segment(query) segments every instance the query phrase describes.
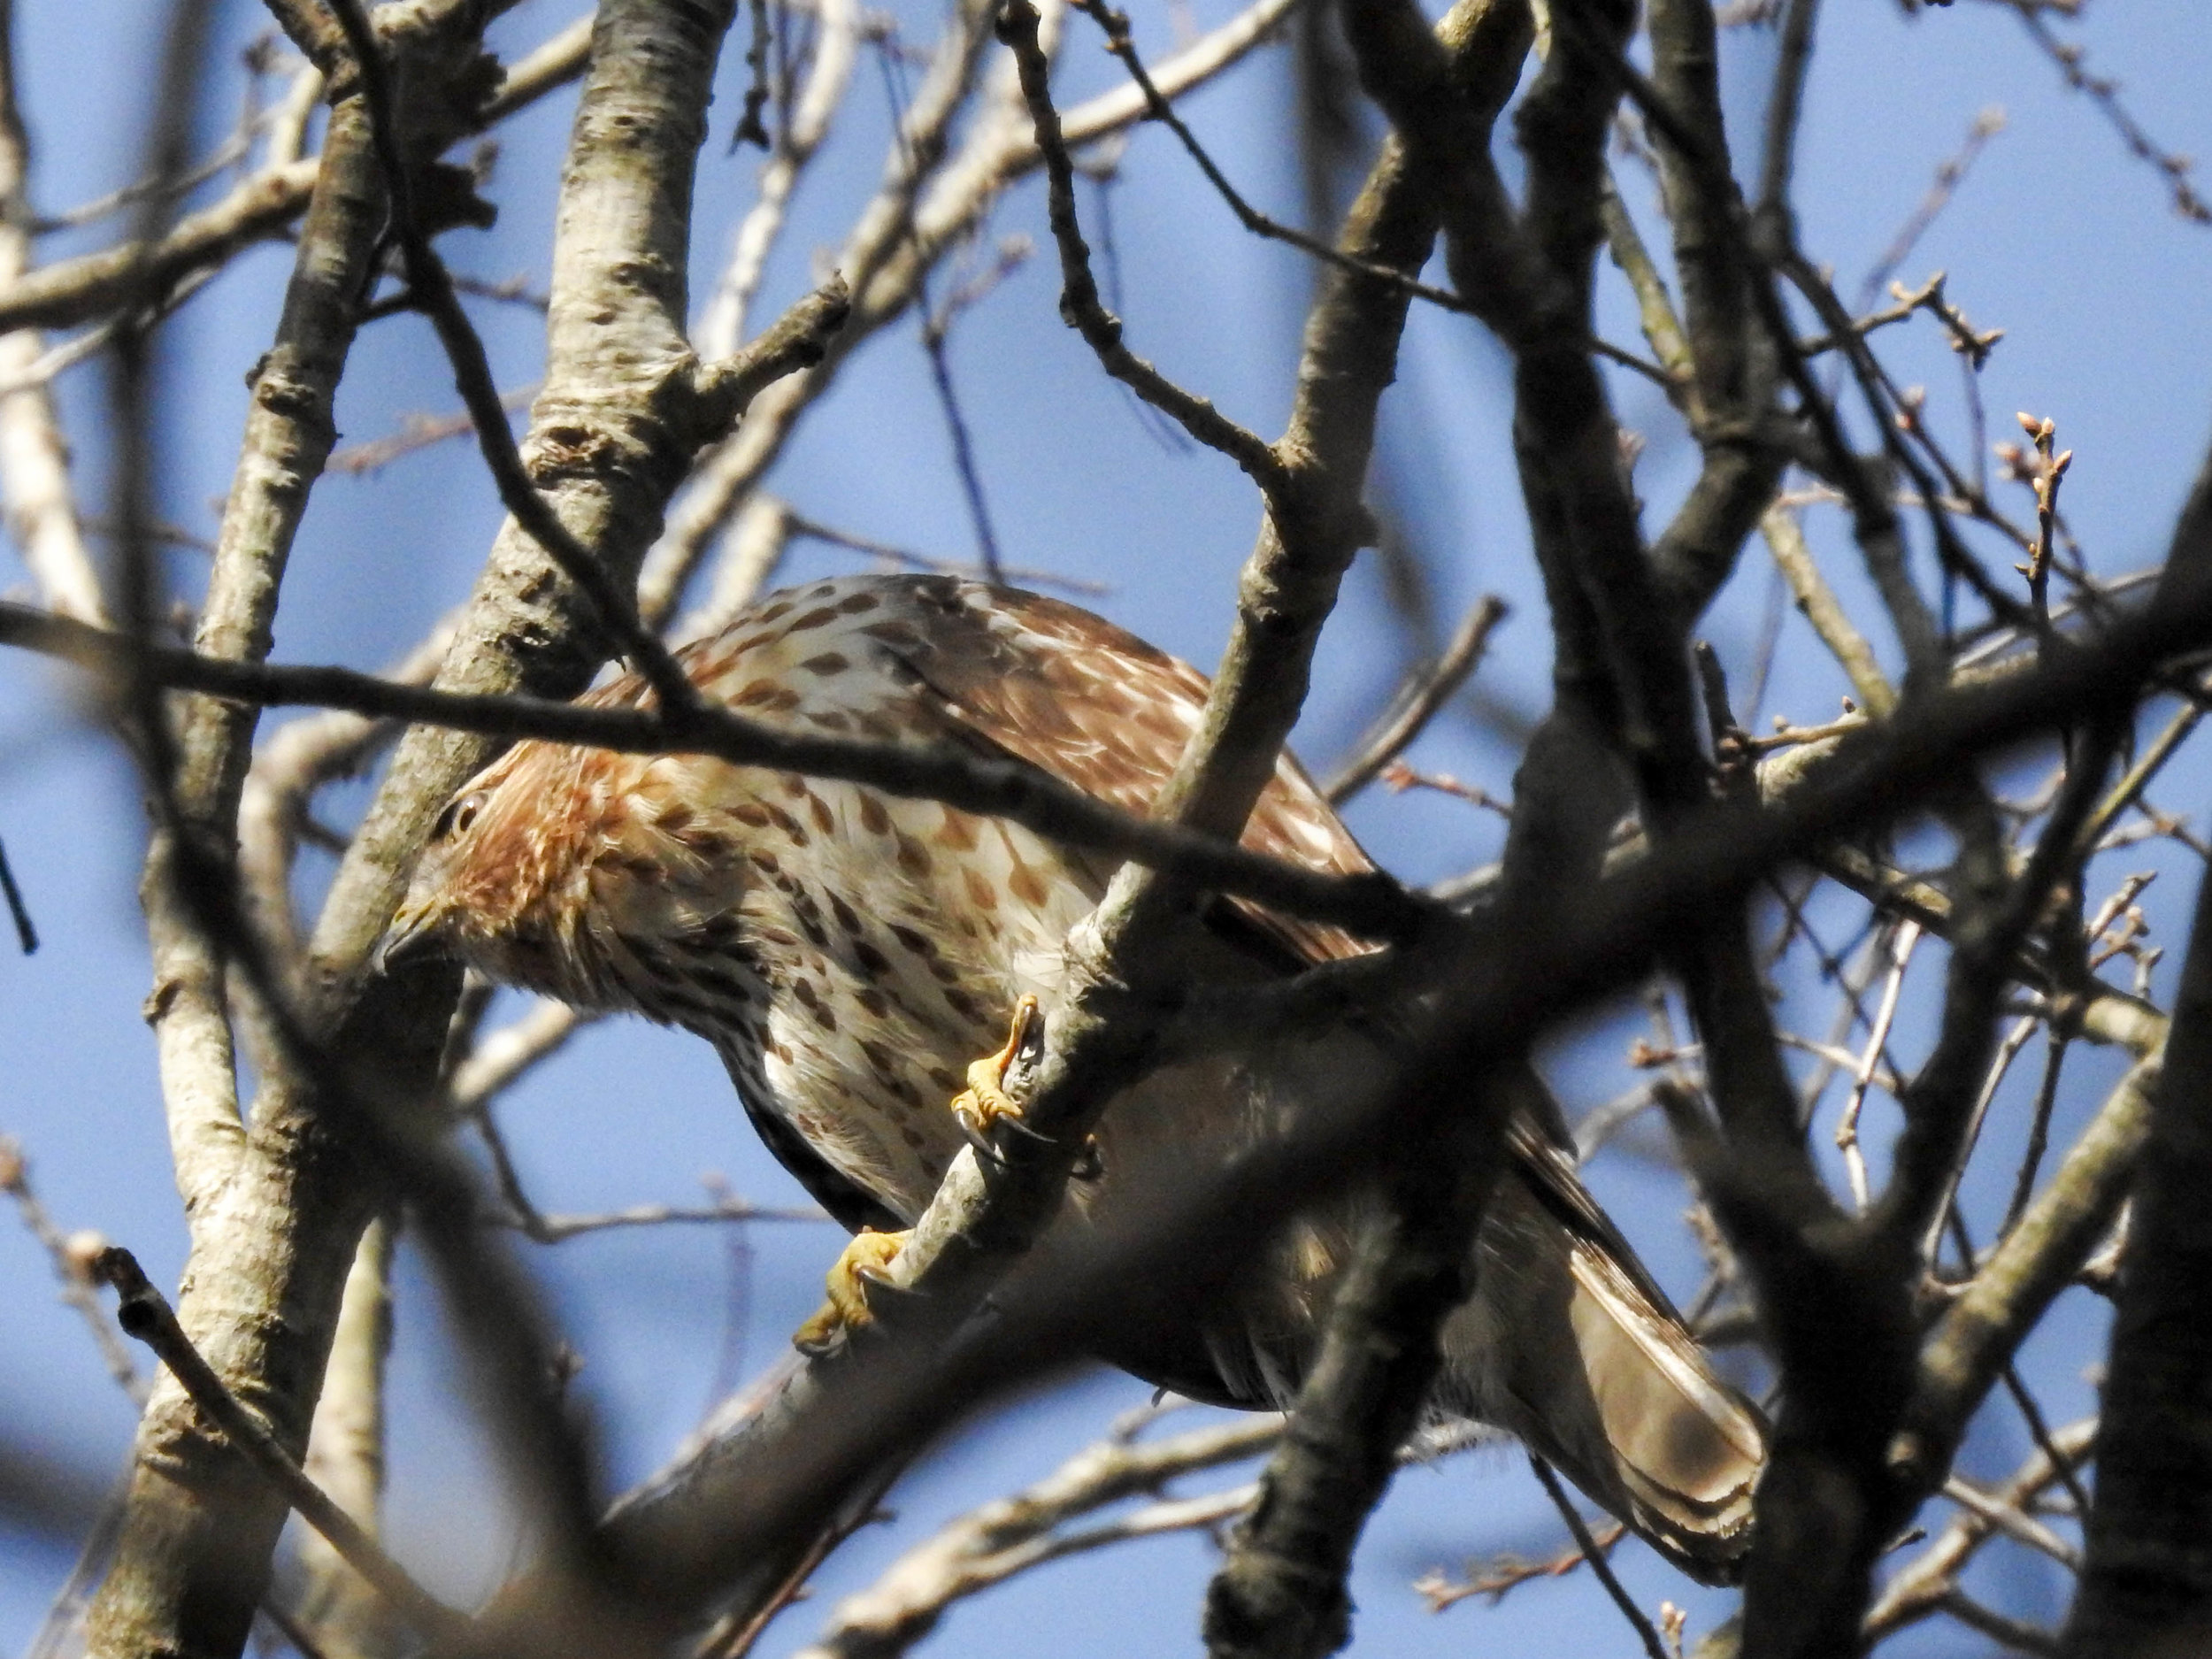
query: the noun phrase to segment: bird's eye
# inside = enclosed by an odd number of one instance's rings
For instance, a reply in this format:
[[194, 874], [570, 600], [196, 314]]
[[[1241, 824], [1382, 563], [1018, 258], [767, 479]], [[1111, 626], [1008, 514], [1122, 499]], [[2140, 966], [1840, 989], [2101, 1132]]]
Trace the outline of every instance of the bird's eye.
[[480, 814], [485, 800], [484, 791], [475, 791], [449, 803], [434, 824], [432, 834], [433, 841], [442, 841], [466, 833]]

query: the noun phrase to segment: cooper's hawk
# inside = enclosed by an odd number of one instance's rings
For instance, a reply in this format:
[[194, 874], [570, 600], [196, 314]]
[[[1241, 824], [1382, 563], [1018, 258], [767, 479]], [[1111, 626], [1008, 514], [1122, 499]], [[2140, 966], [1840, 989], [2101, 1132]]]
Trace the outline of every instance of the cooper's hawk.
[[[867, 788], [687, 756], [639, 757], [533, 741], [518, 744], [465, 787], [441, 818], [388, 949], [447, 948], [491, 976], [585, 1007], [634, 1010], [712, 1041], [770, 1149], [848, 1229], [910, 1225], [991, 1101], [992, 1068], [967, 1076], [974, 1057], [1001, 1049], [1025, 996], [1053, 1007], [1069, 932], [1102, 895], [1113, 863], [1010, 823]], [[1449, 1321], [1437, 1409], [1509, 1427], [1694, 1572], [1724, 1576], [1742, 1549], [1764, 1440], [1757, 1416], [1715, 1376], [1671, 1308], [1577, 1179], [1555, 1111], [1530, 1075], [1510, 1177], [1499, 1182], [1479, 1235], [1475, 1298]], [[1185, 748], [1207, 688], [1202, 676], [1087, 611], [1025, 592], [934, 576], [834, 580], [769, 596], [680, 658], [708, 695], [760, 721], [896, 742], [945, 742], [1031, 763], [1107, 802], [1144, 811]], [[1109, 1106], [1078, 1210], [1109, 1210], [1151, 1156], [1224, 1156], [1311, 1102], [1374, 1072], [1380, 1036], [1341, 1029], [1158, 1070]], [[1248, 1406], [1279, 1406], [1296, 1389], [1347, 1235], [1346, 1212], [1306, 1217], [1226, 1305], [1136, 1339], [1109, 1356], [1178, 1390]], [[1196, 980], [1263, 982], [1363, 948], [1343, 933], [1239, 902], [1214, 906], [1187, 965]], [[1301, 770], [1286, 757], [1249, 819], [1245, 844], [1318, 869], [1353, 873], [1372, 866]], [[598, 704], [637, 704], [644, 687], [632, 677], [590, 694]], [[856, 1240], [879, 1262], [896, 1238]]]

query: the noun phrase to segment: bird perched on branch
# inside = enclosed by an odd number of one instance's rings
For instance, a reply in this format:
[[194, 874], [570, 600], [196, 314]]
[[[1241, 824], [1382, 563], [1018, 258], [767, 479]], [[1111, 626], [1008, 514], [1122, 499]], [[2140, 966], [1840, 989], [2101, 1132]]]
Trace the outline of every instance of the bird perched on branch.
[[[390, 956], [442, 949], [498, 979], [587, 1008], [634, 1010], [711, 1041], [769, 1148], [856, 1238], [832, 1275], [832, 1302], [802, 1336], [833, 1341], [840, 1320], [867, 1317], [860, 1279], [890, 1257], [963, 1145], [1014, 1108], [998, 1087], [1037, 1007], [1048, 1020], [1067, 972], [1066, 937], [1102, 896], [1114, 861], [931, 801], [690, 755], [637, 756], [526, 741], [472, 780], [443, 811], [386, 947]], [[1716, 1376], [1662, 1293], [1578, 1180], [1555, 1107], [1524, 1067], [1527, 1086], [1477, 1245], [1474, 1298], [1448, 1322], [1434, 1409], [1509, 1428], [1693, 1573], [1728, 1578], [1745, 1547], [1764, 1434], [1757, 1414]], [[707, 698], [762, 722], [890, 743], [936, 743], [1026, 763], [1117, 806], [1144, 812], [1185, 749], [1207, 690], [1204, 677], [1088, 612], [1033, 594], [948, 578], [890, 576], [831, 580], [770, 595], [679, 657]], [[1106, 1110], [1073, 1210], [1097, 1215], [1127, 1201], [1148, 1158], [1226, 1156], [1379, 1069], [1386, 1037], [1344, 1028], [1166, 1065], [1124, 1090]], [[1179, 1391], [1249, 1407], [1286, 1405], [1310, 1357], [1351, 1224], [1342, 1205], [1300, 1217], [1221, 1301], [1109, 1346], [1108, 1356]], [[1336, 929], [1233, 901], [1211, 903], [1187, 944], [1191, 983], [1264, 983], [1365, 949]], [[1373, 867], [1302, 771], [1286, 757], [1249, 818], [1247, 846], [1315, 869], [1352, 874]], [[634, 677], [590, 694], [600, 705], [639, 705], [648, 694]]]

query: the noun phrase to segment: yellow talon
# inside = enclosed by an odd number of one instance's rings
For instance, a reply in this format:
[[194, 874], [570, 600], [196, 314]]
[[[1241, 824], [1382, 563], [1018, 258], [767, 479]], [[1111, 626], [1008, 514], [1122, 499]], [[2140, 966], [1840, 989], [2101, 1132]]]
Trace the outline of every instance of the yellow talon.
[[1005, 1092], [1003, 1085], [1006, 1073], [1028, 1037], [1038, 1017], [1039, 1006], [1036, 996], [1025, 994], [1017, 1003], [1005, 1045], [995, 1054], [973, 1061], [967, 1069], [968, 1087], [952, 1100], [951, 1110], [972, 1141], [987, 1147], [991, 1128], [1003, 1119], [1019, 1123], [1023, 1108]]
[[830, 1351], [847, 1331], [871, 1324], [874, 1317], [866, 1298], [865, 1283], [872, 1280], [882, 1283], [883, 1271], [894, 1260], [910, 1235], [908, 1232], [886, 1233], [865, 1228], [849, 1241], [828, 1272], [826, 1284], [827, 1301], [795, 1332], [793, 1344], [803, 1352], [817, 1356]]

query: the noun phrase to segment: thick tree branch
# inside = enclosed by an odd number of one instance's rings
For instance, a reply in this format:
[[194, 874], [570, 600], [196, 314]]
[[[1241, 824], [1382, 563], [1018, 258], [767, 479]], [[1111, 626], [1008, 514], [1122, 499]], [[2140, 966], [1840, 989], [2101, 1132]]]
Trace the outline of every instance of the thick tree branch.
[[1515, 1104], [1502, 1086], [1480, 1092], [1488, 1110], [1447, 1125], [1444, 1135], [1411, 1147], [1366, 1216], [1337, 1287], [1317, 1353], [1262, 1479], [1253, 1514], [1237, 1532], [1207, 1594], [1204, 1631], [1212, 1659], [1320, 1659], [1349, 1641], [1351, 1605], [1345, 1586], [1354, 1547], [1395, 1469], [1397, 1451], [1415, 1428], [1444, 1359], [1438, 1334], [1445, 1319], [1472, 1291], [1473, 1240], [1502, 1156], [1504, 1128]]
[[[699, 437], [672, 430], [659, 400], [693, 361], [681, 333], [693, 166], [726, 10], [638, 4], [603, 6], [564, 185], [549, 323], [549, 373], [528, 446], [534, 482], [549, 488], [563, 520], [626, 583]], [[233, 1394], [269, 1411], [293, 1449], [303, 1441], [344, 1274], [360, 1227], [380, 1198], [379, 1171], [356, 1158], [342, 1130], [352, 1125], [325, 1089], [370, 1060], [387, 1099], [425, 1091], [435, 1072], [453, 984], [436, 973], [377, 982], [373, 995], [357, 1001], [359, 967], [394, 907], [414, 849], [450, 790], [484, 756], [480, 741], [419, 730], [403, 743], [391, 777], [349, 852], [322, 917], [308, 982], [316, 997], [307, 1051], [333, 1060], [326, 1073], [267, 1078], [251, 1120], [243, 1176], [227, 1184], [223, 1212], [208, 1222], [227, 1258], [199, 1268], [196, 1285], [254, 1287], [254, 1317], [228, 1313], [193, 1334]], [[578, 594], [555, 580], [529, 536], [509, 525], [442, 674], [445, 686], [478, 692], [573, 693], [596, 662]], [[196, 1570], [182, 1552], [144, 1551], [149, 1581], [131, 1595], [148, 1640], [115, 1640], [104, 1650], [126, 1656], [165, 1651], [226, 1659], [245, 1635], [242, 1617], [182, 1640], [150, 1634], [221, 1608], [250, 1609], [267, 1549], [235, 1516], [271, 1513], [260, 1494], [239, 1492], [196, 1518], [211, 1530], [232, 1521], [229, 1554]], [[548, 1471], [548, 1485], [579, 1484], [565, 1469]], [[169, 1479], [157, 1461], [142, 1479]], [[187, 1434], [177, 1447], [204, 1462]], [[512, 1309], [487, 1314], [497, 1327]]]
[[[195, 1237], [182, 1324], [227, 1386], [262, 1406], [287, 1455], [304, 1454], [320, 1362], [351, 1244], [309, 1250], [288, 1263], [321, 1317], [288, 1301], [265, 1227], [273, 1192], [288, 1189], [288, 1202], [325, 1177], [344, 1225], [358, 1225], [342, 1157], [310, 1135], [286, 1148], [281, 1173], [241, 1122], [223, 948], [204, 928], [206, 891], [234, 883], [237, 810], [258, 710], [236, 702], [196, 697], [179, 711], [169, 742], [174, 772], [157, 783], [165, 803], [141, 887], [155, 962], [149, 1016], [156, 1030], [176, 1177]], [[280, 585], [310, 491], [336, 437], [331, 411], [358, 319], [357, 309], [385, 215], [364, 110], [352, 99], [334, 109], [274, 345], [258, 366], [236, 478], [229, 493], [196, 637], [196, 652], [216, 661], [257, 663], [268, 650]], [[113, 1565], [91, 1611], [90, 1637], [105, 1653], [227, 1652], [246, 1638], [284, 1509], [235, 1455], [201, 1425], [174, 1385], [158, 1389], [139, 1428], [138, 1455]], [[409, 59], [430, 93], [467, 78], [477, 59], [475, 9], [451, 2], [414, 9]], [[433, 146], [453, 129], [438, 96], [421, 121]], [[297, 1376], [303, 1386], [256, 1386], [259, 1379]]]
[[380, 1589], [425, 1636], [456, 1636], [465, 1621], [419, 1586], [347, 1513], [309, 1479], [295, 1459], [262, 1423], [234, 1397], [182, 1329], [173, 1311], [127, 1250], [112, 1246], [102, 1252], [93, 1269], [98, 1279], [119, 1292], [118, 1322], [152, 1349], [195, 1405], [273, 1487], [352, 1565]]
[[2212, 1634], [2212, 1225], [2204, 1198], [2212, 1187], [2212, 881], [2201, 884], [2162, 1072], [2150, 1090], [2149, 1118], [2124, 1257], [2095, 1451], [2098, 1470], [2094, 1502], [2085, 1524], [2089, 1558], [2061, 1649], [2070, 1659], [2201, 1651]]

